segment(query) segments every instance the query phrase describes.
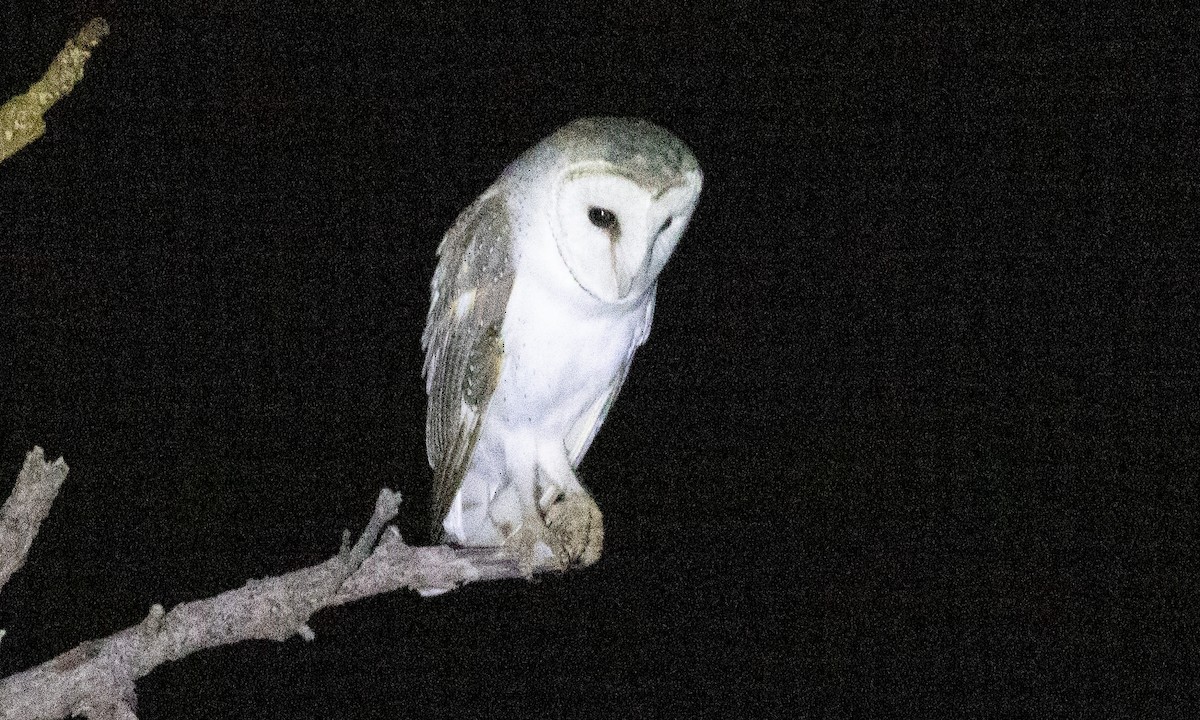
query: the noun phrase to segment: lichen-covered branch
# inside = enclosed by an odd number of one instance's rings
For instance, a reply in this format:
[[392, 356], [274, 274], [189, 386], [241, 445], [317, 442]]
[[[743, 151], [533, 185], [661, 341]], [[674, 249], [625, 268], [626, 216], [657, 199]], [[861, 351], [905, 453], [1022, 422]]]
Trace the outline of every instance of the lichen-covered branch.
[[52, 463], [45, 463], [43, 448], [35, 447], [27, 455], [11, 495], [0, 510], [0, 590], [23, 565], [27, 554], [67, 475], [68, 467], [61, 457]]
[[[500, 548], [409, 547], [393, 527], [386, 527], [398, 512], [398, 497], [391, 490], [383, 490], [366, 529], [352, 548], [344, 541], [342, 551], [324, 563], [276, 577], [249, 581], [243, 587], [206, 599], [180, 604], [168, 612], [156, 604], [140, 623], [102, 639], [87, 642], [36, 667], [0, 680], [0, 720], [51, 720], [76, 714], [94, 718], [135, 718], [134, 682], [160, 665], [205, 649], [252, 639], [284, 640], [296, 634], [308, 641], [316, 637], [307, 624], [310, 616], [319, 610], [406, 587], [426, 595], [442, 593], [474, 581], [527, 577], [517, 560]], [[559, 568], [549, 564], [533, 569], [538, 572]]]
[[52, 62], [46, 73], [23, 94], [11, 99], [0, 108], [0, 163], [24, 147], [41, 137], [45, 130], [43, 115], [53, 104], [66, 95], [83, 76], [84, 65], [90, 56], [92, 50], [109, 32], [109, 27], [105, 20], [97, 18], [86, 24], [75, 38], [69, 40]]

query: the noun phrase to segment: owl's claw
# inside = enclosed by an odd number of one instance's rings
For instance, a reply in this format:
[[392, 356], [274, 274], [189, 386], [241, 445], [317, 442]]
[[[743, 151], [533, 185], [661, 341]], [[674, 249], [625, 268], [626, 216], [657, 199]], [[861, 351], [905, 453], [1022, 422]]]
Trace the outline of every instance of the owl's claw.
[[603, 543], [603, 529], [602, 514], [592, 497], [585, 492], [567, 493], [548, 507], [545, 513], [545, 522], [552, 548], [564, 566], [589, 566], [600, 560]]
[[505, 546], [511, 555], [516, 559], [521, 573], [527, 579], [532, 579], [534, 570], [553, 561], [558, 565], [558, 569], [567, 569], [562, 561], [563, 555], [540, 517], [528, 517], [506, 537]]
[[561, 495], [545, 510], [544, 519], [539, 515], [528, 517], [506, 536], [505, 546], [517, 561], [521, 572], [527, 578], [531, 578], [535, 569], [550, 567], [564, 572], [573, 566], [586, 567], [598, 561], [601, 556], [603, 541], [602, 513], [590, 495], [581, 492]]

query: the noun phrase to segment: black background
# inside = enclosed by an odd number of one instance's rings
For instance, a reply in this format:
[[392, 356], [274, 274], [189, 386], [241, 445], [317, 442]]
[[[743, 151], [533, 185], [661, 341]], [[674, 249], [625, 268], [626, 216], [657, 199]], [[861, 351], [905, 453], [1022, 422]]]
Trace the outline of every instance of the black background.
[[399, 593], [316, 615], [314, 644], [255, 642], [214, 650], [159, 669], [138, 684], [141, 717], [870, 716], [1156, 716], [1197, 709], [1197, 653], [1187, 629], [1197, 606], [1197, 424], [1197, 76], [1194, 12], [1000, 6], [943, 13], [889, 4], [708, 9], [611, 2], [532, 10], [517, 5], [361, 4], [354, 10], [236, 9], [240, 3], [181, 3], [151, 12], [112, 2], [5, 4], [0, 19], [0, 91], [21, 93], [85, 20], [102, 13], [113, 27], [76, 90], [49, 114], [47, 136], [0, 166], [0, 496], [34, 443], [68, 460], [72, 472], [22, 572], [2, 591], [0, 606], [13, 615], [0, 651], [0, 676], [141, 620], [152, 602], [169, 606], [323, 560], [338, 549], [342, 528], [361, 529], [383, 484], [404, 492], [403, 532], [419, 540], [428, 488], [420, 343], [437, 241], [456, 216], [520, 152], [571, 118], [591, 114], [644, 115], [692, 145], [707, 175], [700, 210], [662, 279], [653, 333], [581, 471], [606, 515], [606, 556], [596, 568], [534, 583], [494, 582], [427, 600]]

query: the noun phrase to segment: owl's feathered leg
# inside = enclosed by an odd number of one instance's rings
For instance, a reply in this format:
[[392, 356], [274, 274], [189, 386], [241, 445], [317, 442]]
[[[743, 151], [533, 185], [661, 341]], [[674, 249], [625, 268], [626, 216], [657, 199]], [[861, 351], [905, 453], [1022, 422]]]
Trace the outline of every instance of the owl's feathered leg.
[[[579, 481], [563, 450], [543, 452], [533, 442], [523, 450], [510, 448], [507, 459], [511, 463], [506, 482], [488, 493], [486, 517], [469, 523], [475, 531], [467, 544], [503, 544], [519, 562], [524, 574], [531, 575], [535, 568], [554, 565], [564, 570], [570, 567], [591, 565], [600, 558], [603, 542], [602, 514], [595, 502]], [[501, 542], [488, 542], [493, 537]]]
[[495, 492], [488, 507], [486, 521], [479, 524], [498, 536], [498, 541], [486, 544], [503, 545], [517, 561], [523, 574], [528, 577], [532, 576], [534, 569], [553, 561], [565, 570], [564, 554], [556, 539], [547, 528], [542, 515], [536, 507], [534, 498], [527, 496], [532, 483], [510, 482]]

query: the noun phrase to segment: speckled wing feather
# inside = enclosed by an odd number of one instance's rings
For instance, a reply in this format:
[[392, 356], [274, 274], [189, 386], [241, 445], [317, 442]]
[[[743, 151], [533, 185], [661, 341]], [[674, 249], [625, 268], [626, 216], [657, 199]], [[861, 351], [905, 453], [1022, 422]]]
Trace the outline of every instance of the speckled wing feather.
[[567, 440], [567, 448], [572, 467], [577, 467], [590, 446], [615, 401], [628, 374], [635, 352], [648, 338], [655, 308], [655, 296], [652, 294], [639, 329], [628, 349], [620, 369], [614, 376], [608, 393], [577, 422]]
[[486, 408], [496, 386], [503, 360], [502, 325], [514, 278], [508, 212], [502, 195], [494, 185], [460, 215], [437, 248], [440, 260], [431, 285], [432, 297], [422, 342], [426, 353], [424, 367], [428, 397], [427, 418], [427, 454], [434, 473], [432, 520], [435, 536], [441, 536], [440, 523], [448, 511], [468, 468]]

